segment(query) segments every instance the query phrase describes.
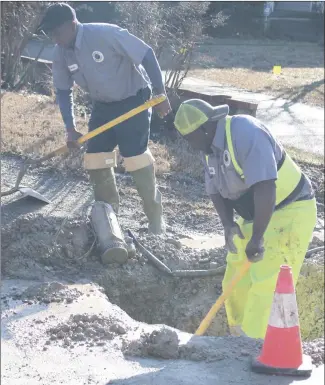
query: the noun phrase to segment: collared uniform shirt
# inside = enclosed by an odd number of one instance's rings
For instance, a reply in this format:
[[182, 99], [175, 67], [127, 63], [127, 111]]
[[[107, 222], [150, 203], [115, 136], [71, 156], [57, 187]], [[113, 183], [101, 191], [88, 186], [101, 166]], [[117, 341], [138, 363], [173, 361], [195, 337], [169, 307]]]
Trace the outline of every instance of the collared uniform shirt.
[[[226, 119], [222, 119], [217, 122], [217, 130], [211, 147], [212, 153], [206, 158], [203, 154], [203, 160], [205, 171], [205, 178], [206, 190], [209, 195], [219, 194], [224, 198], [235, 200], [241, 197], [250, 187], [259, 182], [277, 179], [277, 164], [282, 157], [283, 149], [267, 128], [257, 119], [248, 115], [236, 115], [232, 117], [231, 126], [231, 133], [235, 157], [244, 174], [244, 180], [238, 175], [230, 158], [229, 148], [227, 147], [225, 129]], [[313, 190], [309, 180], [306, 176], [306, 181], [299, 196], [295, 199], [311, 194]]]
[[77, 27], [77, 34], [74, 48], [68, 49], [59, 46], [55, 47], [52, 67], [54, 87], [61, 90], [70, 90], [74, 82], [90, 94], [91, 99], [96, 101], [107, 102], [119, 101], [135, 95], [139, 90], [147, 87], [151, 83], [141, 63], [145, 55], [150, 47], [140, 39], [131, 34], [127, 30], [111, 24], [94, 23], [84, 24], [79, 23]]

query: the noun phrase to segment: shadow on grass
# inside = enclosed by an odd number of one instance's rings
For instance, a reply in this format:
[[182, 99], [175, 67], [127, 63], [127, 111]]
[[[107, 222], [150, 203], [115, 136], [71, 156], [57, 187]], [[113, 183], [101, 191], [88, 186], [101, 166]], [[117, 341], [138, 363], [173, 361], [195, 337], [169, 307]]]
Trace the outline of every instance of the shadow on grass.
[[284, 104], [284, 109], [287, 110], [287, 108], [291, 106], [296, 103], [303, 101], [306, 96], [310, 93], [314, 91], [318, 92], [319, 94], [323, 94], [323, 98], [324, 97], [324, 93], [317, 89], [319, 86], [324, 85], [325, 79], [315, 81], [307, 85], [294, 87], [291, 89], [283, 90], [277, 97], [279, 98], [288, 99], [288, 102]]

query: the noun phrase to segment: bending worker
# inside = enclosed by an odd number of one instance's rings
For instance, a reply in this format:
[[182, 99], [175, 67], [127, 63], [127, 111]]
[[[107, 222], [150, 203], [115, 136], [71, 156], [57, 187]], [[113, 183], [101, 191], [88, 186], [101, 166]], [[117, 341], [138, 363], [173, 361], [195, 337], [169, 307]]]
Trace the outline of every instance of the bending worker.
[[[222, 287], [226, 287], [231, 279], [247, 258], [253, 263], [245, 277], [237, 284], [225, 305], [231, 333], [235, 335], [245, 334], [252, 338], [264, 338], [266, 331], [277, 278], [281, 264], [289, 264], [292, 268], [294, 282], [296, 283], [316, 222], [316, 203], [311, 183], [264, 125], [257, 119], [248, 115], [227, 116], [230, 108], [226, 105], [215, 107], [199, 99], [192, 99], [181, 104], [175, 117], [175, 127], [193, 148], [202, 152], [205, 171], [206, 189], [223, 224], [227, 253], [227, 266]], [[234, 212], [238, 213], [239, 219], [235, 221]]]
[[[65, 3], [55, 3], [48, 8], [41, 27], [56, 43], [52, 67], [54, 84], [61, 113], [65, 124], [68, 147], [77, 146], [76, 140], [82, 135], [76, 129], [73, 111], [73, 102], [72, 89], [74, 82], [88, 92], [93, 102], [93, 107], [89, 124], [89, 131], [93, 130], [146, 102], [153, 94], [166, 94], [160, 68], [152, 48], [126, 30], [115, 25], [95, 23], [82, 24], [77, 20], [75, 10]], [[151, 111], [147, 110], [127, 120], [107, 131], [91, 139], [88, 143], [84, 163], [93, 185], [95, 200], [109, 203], [118, 213], [119, 197], [113, 168], [116, 164], [116, 155], [114, 151], [117, 145], [124, 160], [125, 170], [131, 173], [144, 207], [149, 223], [149, 231], [160, 234], [164, 229], [162, 210], [161, 194], [156, 185], [154, 160], [148, 146], [151, 116]], [[161, 118], [167, 115], [171, 110], [168, 98], [164, 102], [155, 107]]]

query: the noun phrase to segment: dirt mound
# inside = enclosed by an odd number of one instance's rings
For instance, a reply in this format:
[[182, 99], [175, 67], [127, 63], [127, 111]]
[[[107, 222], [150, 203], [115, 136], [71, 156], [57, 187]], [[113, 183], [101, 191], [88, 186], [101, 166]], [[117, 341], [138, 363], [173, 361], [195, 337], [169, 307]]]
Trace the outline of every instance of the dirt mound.
[[[194, 249], [183, 245], [179, 240], [183, 236], [175, 234], [173, 236], [167, 235], [158, 236], [146, 234], [140, 234], [139, 241], [159, 259], [167, 265], [171, 270], [194, 269], [209, 269], [211, 262], [213, 267], [221, 266], [225, 264], [226, 250], [223, 248], [218, 248], [207, 250]], [[140, 260], [144, 263], [144, 257]]]
[[13, 296], [13, 299], [20, 299], [24, 302], [36, 302], [47, 304], [54, 302], [58, 303], [63, 302], [67, 303], [71, 303], [82, 295], [83, 295], [79, 290], [75, 289], [67, 288], [69, 287], [58, 282], [52, 282], [50, 283], [44, 283], [32, 286], [26, 289], [21, 295], [17, 294]]
[[90, 249], [92, 241], [92, 233], [85, 218], [70, 218], [58, 217], [36, 213], [31, 213], [20, 216], [2, 227], [1, 234], [2, 243], [1, 247], [2, 251], [2, 273], [8, 277], [14, 277], [26, 279], [37, 279], [42, 280], [44, 273], [60, 268], [66, 268], [70, 265], [80, 265], [87, 257], [86, 252]]
[[312, 341], [303, 343], [303, 353], [312, 357], [313, 364], [316, 366], [322, 365], [324, 362], [324, 336], [323, 338], [319, 338]]
[[239, 359], [246, 356], [257, 356], [260, 352], [262, 346], [262, 342], [248, 338], [240, 337], [219, 337], [215, 339], [204, 337], [188, 336], [185, 342], [180, 340], [184, 338], [176, 330], [163, 326], [151, 332], [143, 333], [137, 340], [125, 340], [122, 349], [124, 354], [128, 355], [146, 357], [153, 357], [167, 359], [180, 359], [196, 361], [207, 361], [209, 362], [227, 359]]
[[118, 335], [126, 334], [127, 329], [120, 321], [113, 317], [108, 317], [92, 314], [76, 314], [70, 316], [68, 322], [61, 323], [55, 327], [50, 328], [47, 332], [49, 338], [44, 345], [49, 345], [54, 342], [62, 342], [62, 346], [67, 348], [73, 346], [73, 344], [85, 345], [88, 347], [92, 347], [95, 345], [100, 346], [104, 346], [106, 342], [113, 339]]
[[174, 359], [179, 357], [179, 338], [177, 332], [166, 327], [162, 327], [161, 329], [152, 331], [151, 333], [143, 333], [138, 339], [129, 341], [129, 340], [123, 341], [122, 350], [125, 355], [147, 357], [151, 356], [153, 357], [167, 359]]

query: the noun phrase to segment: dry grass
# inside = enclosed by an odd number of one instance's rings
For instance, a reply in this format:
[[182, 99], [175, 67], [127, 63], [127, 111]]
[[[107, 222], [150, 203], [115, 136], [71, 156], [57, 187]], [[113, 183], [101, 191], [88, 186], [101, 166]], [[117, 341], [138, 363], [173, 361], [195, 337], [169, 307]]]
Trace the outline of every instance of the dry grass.
[[[324, 107], [324, 48], [317, 44], [311, 43], [274, 42], [270, 43], [266, 41], [237, 41], [224, 39], [220, 40], [214, 39], [210, 44], [202, 45], [196, 53], [194, 67], [189, 75], [207, 80], [211, 80], [223, 85], [236, 87], [252, 91], [261, 92], [288, 99], [293, 102], [301, 102]], [[282, 65], [282, 75], [273, 75], [272, 70], [274, 65]]]
[[[10, 153], [33, 157], [45, 154], [65, 144], [64, 129], [60, 113], [52, 98], [42, 96], [12, 93], [8, 93], [1, 99], [1, 129], [2, 153]], [[200, 156], [192, 151], [183, 139], [179, 138], [175, 142], [157, 143], [150, 142], [150, 148], [156, 160], [157, 170], [157, 175], [173, 172], [182, 172], [199, 179], [203, 179], [203, 171]], [[83, 170], [82, 163], [82, 155], [74, 154], [63, 160], [61, 158], [53, 160], [50, 164], [57, 167], [72, 170]], [[294, 148], [288, 148], [289, 152], [293, 157], [309, 164], [318, 166], [324, 164], [324, 159], [320, 156], [302, 152]], [[87, 133], [87, 121], [83, 118], [77, 118], [78, 129], [84, 133]], [[120, 165], [121, 171], [124, 166]]]
[[[54, 102], [53, 98], [39, 95], [15, 93], [7, 92], [1, 100], [1, 152], [33, 157], [41, 156], [46, 154], [65, 144], [64, 127], [58, 107]], [[156, 160], [157, 170], [157, 175], [181, 170], [197, 177], [202, 173], [202, 169], [196, 169], [198, 156], [190, 151], [186, 143], [182, 139], [175, 142], [167, 144], [156, 143], [150, 142], [150, 148]], [[63, 160], [60, 158], [55, 159], [49, 163], [60, 168], [77, 169], [82, 169], [82, 155], [78, 155], [74, 154]], [[85, 118], [77, 118], [77, 123], [78, 129], [83, 133], [87, 133], [87, 122]], [[120, 170], [123, 170], [122, 160], [120, 159]]]
[[[7, 152], [24, 155], [43, 155], [65, 144], [65, 132], [58, 106], [54, 103], [54, 99], [46, 96], [31, 94], [21, 94], [8, 92], [1, 98], [1, 139], [2, 143], [1, 150], [3, 154]], [[87, 133], [87, 125], [85, 119], [77, 119], [78, 127], [83, 133]]]

